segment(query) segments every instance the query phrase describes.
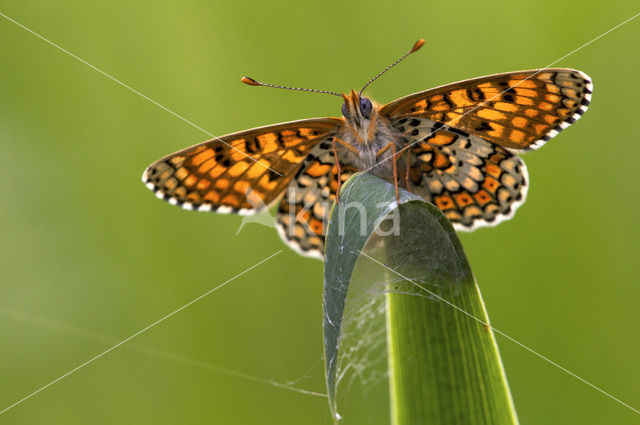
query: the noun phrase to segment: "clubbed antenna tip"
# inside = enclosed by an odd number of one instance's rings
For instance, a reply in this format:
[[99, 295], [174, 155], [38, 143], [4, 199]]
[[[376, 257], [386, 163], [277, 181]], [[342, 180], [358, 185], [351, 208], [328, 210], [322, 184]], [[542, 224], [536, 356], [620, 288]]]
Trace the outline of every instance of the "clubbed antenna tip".
[[241, 82], [251, 86], [259, 86], [260, 84], [255, 80], [249, 77], [245, 77], [247, 76], [241, 78]]
[[406, 53], [390, 65], [368, 81], [360, 91], [359, 94], [360, 96], [363, 92], [370, 84], [396, 65], [403, 60], [408, 56], [421, 48], [425, 43], [424, 39], [420, 39], [416, 42], [415, 42], [411, 50]]
[[414, 45], [410, 52], [411, 53], [412, 53], [418, 50], [425, 44], [425, 40], [423, 39], [419, 39]]

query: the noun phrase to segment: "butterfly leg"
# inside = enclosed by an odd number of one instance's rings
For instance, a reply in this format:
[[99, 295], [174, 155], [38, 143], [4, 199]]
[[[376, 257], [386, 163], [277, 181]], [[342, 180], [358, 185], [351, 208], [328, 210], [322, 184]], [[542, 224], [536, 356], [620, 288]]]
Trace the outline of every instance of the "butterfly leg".
[[405, 182], [407, 191], [411, 192], [409, 181], [410, 161], [410, 153], [408, 149], [406, 151], [406, 163]]
[[337, 153], [336, 144], [336, 140], [340, 140], [342, 142], [341, 140], [334, 136], [333, 138], [332, 136], [332, 146], [337, 172], [337, 176], [338, 186], [335, 198], [336, 205], [339, 201], [339, 195], [341, 187], [341, 169], [340, 164]]
[[354, 154], [359, 155], [359, 151], [354, 147], [348, 143], [335, 136], [332, 139], [332, 145], [337, 171], [338, 187], [336, 195], [336, 203], [338, 202], [339, 194], [341, 186], [341, 169], [337, 153], [336, 142], [354, 153]]
[[397, 162], [397, 152], [396, 148], [395, 143], [391, 142], [382, 148], [376, 153], [376, 157], [379, 157], [390, 148], [392, 151], [392, 155], [393, 173], [395, 193], [398, 203], [400, 202], [399, 195], [398, 183]]

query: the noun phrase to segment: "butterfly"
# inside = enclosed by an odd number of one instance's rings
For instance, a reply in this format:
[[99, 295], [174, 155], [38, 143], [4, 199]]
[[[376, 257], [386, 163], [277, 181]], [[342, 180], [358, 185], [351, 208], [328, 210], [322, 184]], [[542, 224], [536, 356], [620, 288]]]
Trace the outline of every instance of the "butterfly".
[[410, 51], [370, 80], [359, 93], [341, 94], [323, 90], [293, 88], [262, 83], [247, 77], [242, 79], [246, 84], [334, 94], [343, 98], [342, 117], [305, 119], [256, 128], [215, 138], [169, 155], [151, 164], [144, 172], [142, 181], [160, 198], [185, 209], [226, 213], [253, 214], [280, 201], [276, 218], [278, 231], [284, 241], [302, 255], [322, 258], [325, 232], [330, 210], [341, 185], [354, 173], [364, 171], [372, 173], [401, 187], [436, 205], [459, 231], [494, 225], [510, 218], [525, 199], [529, 183], [526, 166], [518, 154], [538, 148], [582, 116], [589, 104], [593, 87], [588, 75], [574, 69], [548, 68], [504, 73], [461, 81], [409, 95], [381, 106], [362, 94], [369, 84], [423, 45], [425, 40], [418, 40]]

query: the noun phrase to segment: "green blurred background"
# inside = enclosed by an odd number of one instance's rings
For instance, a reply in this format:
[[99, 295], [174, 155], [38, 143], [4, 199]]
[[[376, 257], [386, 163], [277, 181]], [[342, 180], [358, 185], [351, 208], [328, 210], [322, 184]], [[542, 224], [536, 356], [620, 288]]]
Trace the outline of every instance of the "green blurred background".
[[[139, 180], [143, 169], [156, 158], [209, 138], [199, 131], [0, 16], [0, 182], [0, 411], [8, 406], [179, 307], [281, 249], [280, 254], [112, 352], [0, 415], [0, 424], [98, 424], [143, 423], [164, 424], [330, 424], [326, 399], [215, 371], [215, 366], [310, 390], [324, 392], [322, 356], [322, 264], [287, 250], [273, 229], [250, 224], [236, 237], [239, 217], [182, 211], [156, 199]], [[108, 1], [1, 1], [0, 11], [216, 135], [281, 121], [340, 114], [340, 103], [335, 97], [247, 87], [238, 81], [243, 74], [274, 83], [343, 91], [357, 87], [423, 37], [428, 45], [370, 88], [369, 95], [383, 102], [436, 85], [499, 72], [544, 67], [639, 12], [637, 1], [439, 2], [314, 2]], [[525, 155], [532, 182], [527, 202], [510, 222], [461, 236], [495, 327], [635, 407], [640, 408], [640, 312], [640, 234], [637, 159], [640, 154], [637, 131], [640, 78], [637, 45], [640, 33], [638, 18], [554, 65], [582, 69], [594, 79], [593, 103], [585, 117], [538, 152]], [[640, 424], [640, 416], [499, 335], [498, 341], [522, 424]]]

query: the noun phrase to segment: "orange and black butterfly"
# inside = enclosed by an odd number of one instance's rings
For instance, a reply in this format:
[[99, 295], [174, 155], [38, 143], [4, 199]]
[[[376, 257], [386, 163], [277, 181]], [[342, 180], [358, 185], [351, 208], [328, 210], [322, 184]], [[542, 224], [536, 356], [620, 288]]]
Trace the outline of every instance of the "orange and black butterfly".
[[[516, 154], [536, 149], [580, 118], [589, 105], [592, 89], [590, 77], [574, 69], [554, 68], [505, 73], [467, 80], [412, 94], [382, 106], [361, 95], [364, 88], [390, 68], [421, 47], [425, 41], [419, 40], [411, 50], [367, 83], [360, 93], [353, 91], [348, 95], [319, 90], [295, 89], [328, 93], [343, 97], [342, 116], [338, 118], [313, 118], [256, 128], [216, 138], [174, 153], [151, 164], [143, 174], [142, 180], [160, 198], [186, 209], [226, 213], [251, 214], [258, 212], [256, 205], [267, 207], [279, 201], [277, 224], [283, 240], [304, 256], [322, 257], [326, 224], [331, 206], [342, 182], [355, 172], [366, 171], [401, 186], [431, 202], [441, 209], [457, 230], [471, 230], [483, 226], [491, 226], [511, 217], [525, 199], [529, 182], [525, 164]], [[246, 84], [286, 88], [262, 83], [246, 77], [242, 79]]]

